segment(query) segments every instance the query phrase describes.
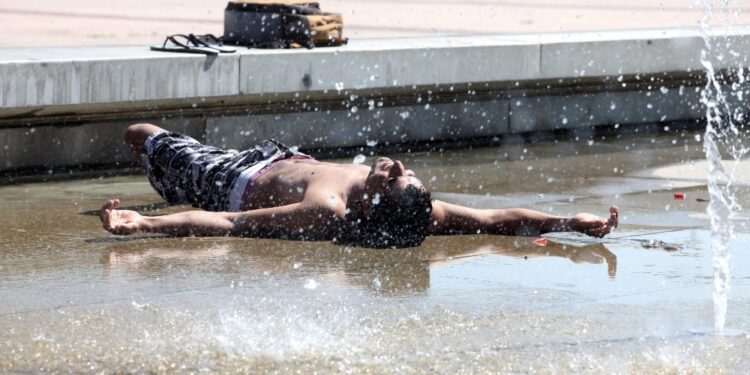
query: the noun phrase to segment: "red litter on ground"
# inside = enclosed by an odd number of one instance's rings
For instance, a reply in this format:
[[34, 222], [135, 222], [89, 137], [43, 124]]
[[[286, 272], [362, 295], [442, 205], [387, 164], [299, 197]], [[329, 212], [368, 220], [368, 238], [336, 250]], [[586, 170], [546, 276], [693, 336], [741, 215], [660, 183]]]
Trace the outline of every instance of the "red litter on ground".
[[539, 246], [547, 246], [548, 240], [545, 238], [538, 238], [534, 240], [533, 243]]
[[684, 200], [685, 198], [685, 194], [679, 193], [674, 193], [674, 199], [679, 200]]

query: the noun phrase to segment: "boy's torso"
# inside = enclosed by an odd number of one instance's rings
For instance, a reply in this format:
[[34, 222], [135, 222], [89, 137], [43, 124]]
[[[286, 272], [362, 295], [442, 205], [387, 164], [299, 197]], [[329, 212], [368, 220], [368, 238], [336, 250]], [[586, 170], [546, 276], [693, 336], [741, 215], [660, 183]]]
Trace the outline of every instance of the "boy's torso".
[[365, 179], [369, 171], [369, 167], [352, 164], [337, 164], [319, 161], [312, 159], [283, 159], [275, 162], [270, 170], [255, 180], [248, 187], [244, 195], [242, 209], [247, 210], [280, 206], [306, 201], [316, 201], [322, 204], [329, 200], [331, 204], [340, 205], [346, 205], [347, 196], [353, 184]]

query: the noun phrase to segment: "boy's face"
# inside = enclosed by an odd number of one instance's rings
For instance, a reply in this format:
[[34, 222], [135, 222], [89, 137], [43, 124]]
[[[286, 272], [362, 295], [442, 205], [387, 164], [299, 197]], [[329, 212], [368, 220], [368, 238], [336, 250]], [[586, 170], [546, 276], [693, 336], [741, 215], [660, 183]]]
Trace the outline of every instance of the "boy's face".
[[368, 201], [375, 205], [379, 198], [384, 197], [393, 202], [407, 186], [412, 185], [420, 189], [425, 189], [421, 181], [415, 175], [413, 171], [406, 169], [401, 161], [395, 161], [386, 157], [380, 157], [375, 160], [367, 177], [365, 184], [366, 192], [368, 195]]

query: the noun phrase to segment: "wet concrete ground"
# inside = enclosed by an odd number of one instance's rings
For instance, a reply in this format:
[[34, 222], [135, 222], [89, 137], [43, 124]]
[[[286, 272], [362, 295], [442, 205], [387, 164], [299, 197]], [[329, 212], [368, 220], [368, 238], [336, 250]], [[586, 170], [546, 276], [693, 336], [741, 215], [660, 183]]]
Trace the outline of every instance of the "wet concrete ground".
[[[334, 372], [465, 373], [488, 372], [596, 373], [649, 372], [743, 373], [750, 367], [748, 334], [722, 337], [694, 333], [713, 327], [709, 239], [701, 145], [694, 132], [600, 139], [582, 133], [580, 139], [524, 144], [507, 138], [502, 146], [399, 156], [429, 185], [438, 199], [484, 207], [526, 207], [568, 215], [583, 210], [604, 215], [612, 202], [621, 208], [621, 228], [601, 241], [565, 233], [550, 235], [547, 247], [533, 244], [534, 238], [493, 236], [431, 237], [419, 249], [377, 250], [343, 247], [328, 243], [226, 238], [167, 238], [155, 236], [116, 237], [102, 231], [95, 213], [106, 198], [119, 197], [125, 206], [151, 210], [153, 214], [177, 211], [185, 207], [164, 208], [143, 176], [108, 178], [0, 187], [0, 328], [0, 372]], [[727, 328], [750, 332], [750, 295], [749, 214], [737, 215]], [[741, 188], [748, 192], [748, 163], [740, 165]]]

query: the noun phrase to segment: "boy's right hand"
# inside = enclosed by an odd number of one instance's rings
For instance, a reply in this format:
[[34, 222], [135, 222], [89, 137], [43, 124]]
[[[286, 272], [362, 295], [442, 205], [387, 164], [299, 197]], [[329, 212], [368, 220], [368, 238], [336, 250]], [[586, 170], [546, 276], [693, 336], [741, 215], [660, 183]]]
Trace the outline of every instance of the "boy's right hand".
[[590, 214], [584, 213], [580, 213], [569, 219], [568, 225], [572, 230], [596, 237], [602, 237], [618, 226], [619, 215], [617, 207], [613, 206], [610, 209], [610, 214], [609, 218], [605, 218]]
[[114, 234], [121, 235], [126, 235], [134, 233], [140, 230], [144, 221], [144, 217], [135, 211], [127, 210], [117, 210], [115, 209], [120, 203], [119, 199], [113, 199], [106, 202], [103, 206], [100, 212], [100, 218], [104, 229]]

